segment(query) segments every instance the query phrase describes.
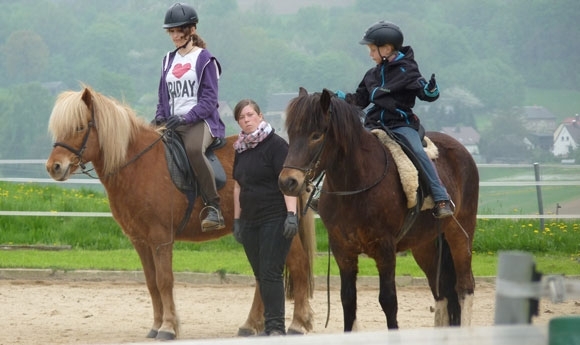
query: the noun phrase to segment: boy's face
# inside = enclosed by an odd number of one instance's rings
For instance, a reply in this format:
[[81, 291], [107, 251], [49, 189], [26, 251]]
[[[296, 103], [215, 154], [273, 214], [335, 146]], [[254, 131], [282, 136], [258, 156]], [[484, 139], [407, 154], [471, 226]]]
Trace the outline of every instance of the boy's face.
[[387, 57], [391, 55], [393, 53], [394, 49], [392, 45], [388, 44], [378, 47], [376, 45], [372, 44], [368, 44], [369, 54], [369, 55], [373, 60], [376, 64], [378, 64], [382, 63], [383, 59], [383, 57]]

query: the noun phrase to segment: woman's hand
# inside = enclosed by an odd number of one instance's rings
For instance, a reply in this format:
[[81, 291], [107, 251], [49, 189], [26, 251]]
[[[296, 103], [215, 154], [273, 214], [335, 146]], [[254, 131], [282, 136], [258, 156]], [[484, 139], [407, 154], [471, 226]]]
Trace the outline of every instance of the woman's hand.
[[298, 219], [295, 213], [293, 212], [287, 212], [287, 217], [284, 224], [283, 234], [286, 238], [290, 239], [294, 237], [298, 232]]

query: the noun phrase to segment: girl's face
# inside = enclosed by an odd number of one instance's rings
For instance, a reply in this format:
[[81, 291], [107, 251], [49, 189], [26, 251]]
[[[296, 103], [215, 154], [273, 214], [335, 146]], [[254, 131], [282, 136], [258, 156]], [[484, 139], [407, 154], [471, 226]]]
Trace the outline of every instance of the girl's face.
[[[168, 33], [176, 48], [182, 46], [189, 40], [189, 36], [186, 36], [184, 29], [179, 27], [174, 27], [176, 28], [171, 28], [167, 29], [167, 33]], [[190, 34], [193, 35], [195, 32], [195, 28], [191, 26], [190, 30], [191, 30]]]
[[255, 131], [263, 120], [263, 116], [261, 113], [257, 113], [252, 105], [246, 105], [239, 114], [238, 119], [238, 123], [240, 127], [245, 134], [249, 134]]
[[394, 51], [393, 47], [389, 44], [378, 47], [376, 45], [372, 44], [368, 44], [369, 54], [369, 55], [373, 60], [376, 64], [378, 64], [382, 63], [384, 57], [390, 56], [393, 52]]

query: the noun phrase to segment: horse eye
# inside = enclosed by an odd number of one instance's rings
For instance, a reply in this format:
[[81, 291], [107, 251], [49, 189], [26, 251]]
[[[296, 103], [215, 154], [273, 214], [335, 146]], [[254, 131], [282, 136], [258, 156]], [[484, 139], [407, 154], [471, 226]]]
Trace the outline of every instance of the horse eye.
[[84, 131], [85, 127], [84, 125], [81, 125], [77, 127], [76, 130], [78, 132]]
[[315, 132], [311, 134], [311, 141], [316, 141], [320, 140], [323, 136], [324, 135], [320, 132]]

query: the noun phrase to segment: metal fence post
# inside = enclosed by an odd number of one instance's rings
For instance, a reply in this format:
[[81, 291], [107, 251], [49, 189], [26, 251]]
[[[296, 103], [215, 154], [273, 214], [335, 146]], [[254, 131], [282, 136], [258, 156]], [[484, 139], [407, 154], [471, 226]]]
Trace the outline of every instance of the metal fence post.
[[[536, 187], [538, 203], [539, 214], [542, 215], [544, 214], [543, 209], [543, 201], [541, 187], [538, 183]], [[535, 181], [538, 182], [540, 181], [540, 167], [538, 162], [534, 163]], [[540, 218], [540, 227], [541, 231], [544, 231], [545, 227], [545, 222], [544, 218]]]

